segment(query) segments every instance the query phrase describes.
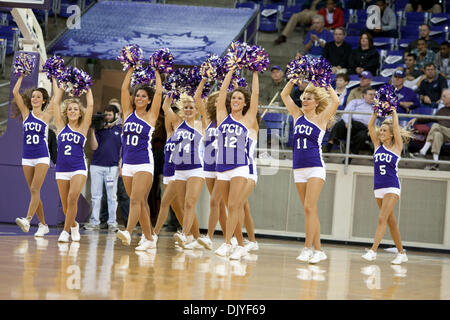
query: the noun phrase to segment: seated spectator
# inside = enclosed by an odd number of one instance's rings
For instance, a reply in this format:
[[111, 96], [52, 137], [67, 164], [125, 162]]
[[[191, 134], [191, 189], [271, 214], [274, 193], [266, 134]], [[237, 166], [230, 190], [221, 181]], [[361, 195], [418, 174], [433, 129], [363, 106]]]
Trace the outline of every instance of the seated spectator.
[[427, 42], [423, 39], [419, 39], [417, 43], [417, 48], [412, 50], [411, 53], [415, 54], [417, 56], [416, 63], [415, 67], [423, 72], [424, 72], [424, 68], [426, 64], [433, 63], [434, 63], [434, 61], [435, 55], [433, 51], [428, 49], [427, 46]]
[[408, 53], [406, 56], [405, 61], [405, 65], [406, 67], [404, 71], [405, 71], [406, 77], [407, 80], [412, 81], [420, 77], [423, 73], [422, 71], [417, 68], [416, 63], [417, 57], [416, 55], [412, 53]]
[[387, 4], [385, 0], [376, 0], [376, 4], [380, 9], [380, 16], [379, 18], [381, 23], [381, 27], [379, 28], [370, 29], [366, 28], [364, 32], [368, 32], [374, 37], [398, 37], [396, 18], [396, 14]]
[[437, 108], [438, 102], [441, 96], [442, 91], [448, 87], [446, 79], [437, 73], [435, 65], [432, 63], [430, 63], [425, 66], [425, 73], [420, 83], [418, 91], [419, 96], [422, 104], [433, 108]]
[[417, 43], [420, 39], [424, 39], [427, 43], [427, 48], [433, 51], [434, 52], [438, 52], [440, 47], [438, 43], [430, 38], [430, 29], [428, 25], [427, 24], [423, 24], [419, 26], [419, 34], [418, 39], [411, 42], [408, 46], [406, 50], [410, 52], [414, 49], [418, 48], [417, 47]]
[[271, 67], [271, 80], [261, 91], [261, 104], [266, 105], [270, 105], [268, 104], [282, 106], [284, 105], [281, 99], [280, 94], [286, 83], [286, 80], [284, 76], [284, 73], [280, 66], [276, 65]]
[[328, 60], [332, 67], [333, 73], [339, 73], [337, 72], [347, 73], [347, 69], [349, 64], [349, 57], [352, 51], [352, 47], [348, 43], [344, 41], [346, 33], [344, 27], [340, 27], [335, 30], [333, 36], [335, 41], [327, 42], [323, 49], [322, 56]]
[[346, 87], [350, 81], [349, 76], [345, 73], [338, 73], [336, 77], [336, 86], [335, 90], [337, 95], [338, 95], [340, 101], [339, 105], [339, 109], [346, 105], [349, 92], [348, 91]]
[[[350, 148], [351, 153], [355, 154], [359, 154], [360, 151], [369, 139], [368, 132], [368, 123], [372, 114], [352, 114]], [[371, 87], [363, 89], [363, 99], [356, 99], [347, 104], [345, 111], [364, 112], [372, 113], [372, 109], [376, 91]], [[341, 120], [338, 121], [333, 127], [331, 131], [328, 143], [326, 148], [326, 152], [330, 152], [334, 143], [335, 144], [339, 142], [337, 141], [346, 139], [349, 119], [349, 114], [344, 113]]]
[[438, 52], [435, 56], [435, 58], [434, 63], [437, 68], [442, 76], [446, 78], [448, 80], [450, 80], [450, 76], [449, 55], [449, 46], [450, 46], [449, 42], [445, 41], [441, 44], [440, 48], [440, 52]]
[[[430, 130], [427, 135], [426, 142], [422, 148], [419, 152], [413, 154], [413, 157], [418, 158], [425, 158], [427, 151], [431, 148], [431, 152], [433, 155], [433, 160], [438, 162], [440, 152], [443, 144], [450, 142], [450, 120], [437, 120], [437, 122], [432, 125]], [[435, 115], [438, 116], [450, 116], [450, 89], [445, 89], [442, 93], [442, 100], [444, 107], [438, 110]], [[439, 170], [438, 164], [433, 164], [431, 165], [427, 165], [424, 169], [434, 170]]]
[[414, 11], [417, 12], [421, 12], [440, 13], [442, 12], [442, 8], [439, 4], [439, 0], [410, 0], [408, 4], [405, 7], [405, 12], [410, 12]]
[[344, 19], [344, 12], [341, 8], [337, 8], [336, 6], [336, 2], [333, 0], [327, 0], [326, 3], [326, 7], [323, 8], [318, 11], [318, 14], [323, 16], [324, 18], [325, 25], [325, 29], [329, 30], [333, 30], [340, 27], [344, 27], [345, 22]]
[[399, 100], [399, 104], [397, 108], [397, 113], [408, 113], [412, 110], [420, 106], [420, 103], [417, 94], [411, 89], [404, 86], [405, 78], [406, 75], [404, 71], [396, 70], [393, 75], [393, 86], [397, 89], [397, 93]]
[[356, 74], [360, 75], [364, 71], [368, 71], [372, 73], [372, 74], [376, 74], [378, 67], [379, 69], [380, 58], [379, 54], [373, 45], [373, 39], [370, 33], [361, 33], [359, 41], [359, 47], [353, 50], [349, 58], [349, 74]]
[[363, 91], [369, 87], [371, 86], [372, 76], [372, 74], [368, 71], [364, 71], [361, 73], [360, 80], [360, 85], [357, 87], [351, 90], [348, 96], [346, 104], [348, 105], [352, 100], [357, 99], [362, 99], [363, 97]]
[[307, 25], [311, 24], [313, 16], [317, 14], [318, 10], [325, 7], [326, 1], [324, 0], [306, 0], [302, 7], [302, 11], [292, 15], [289, 20], [282, 32], [282, 34], [274, 41], [274, 45], [278, 45], [286, 41], [286, 40], [294, 30], [298, 23], [302, 24]]
[[323, 16], [319, 15], [315, 15], [312, 20], [312, 24], [311, 29], [307, 34], [304, 41], [304, 49], [306, 53], [312, 56], [317, 57], [321, 57], [323, 50], [323, 48], [327, 42], [333, 41], [333, 37], [332, 33], [324, 28], [324, 20]]
[[301, 100], [300, 98], [304, 91], [306, 87], [309, 83], [309, 81], [305, 80], [303, 80], [300, 85], [301, 86], [294, 85], [294, 87], [291, 94], [291, 97], [295, 103], [299, 106], [301, 106]]

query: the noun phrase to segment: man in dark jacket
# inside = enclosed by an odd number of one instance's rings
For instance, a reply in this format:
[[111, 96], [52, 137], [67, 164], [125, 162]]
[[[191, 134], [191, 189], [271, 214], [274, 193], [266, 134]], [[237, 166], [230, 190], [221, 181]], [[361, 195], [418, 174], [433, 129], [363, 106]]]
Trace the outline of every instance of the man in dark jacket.
[[323, 57], [327, 59], [330, 63], [333, 68], [333, 73], [336, 73], [341, 70], [345, 72], [346, 71], [341, 69], [347, 69], [349, 65], [349, 57], [352, 52], [352, 47], [348, 43], [344, 41], [346, 33], [344, 27], [340, 27], [335, 30], [334, 35], [334, 41], [326, 43], [322, 53]]

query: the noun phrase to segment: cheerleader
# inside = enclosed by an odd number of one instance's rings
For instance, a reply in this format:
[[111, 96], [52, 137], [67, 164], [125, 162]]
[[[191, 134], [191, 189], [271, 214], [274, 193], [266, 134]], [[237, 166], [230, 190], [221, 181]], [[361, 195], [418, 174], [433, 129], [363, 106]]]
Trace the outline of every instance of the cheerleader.
[[217, 255], [226, 257], [232, 254], [234, 259], [238, 259], [246, 254], [244, 243], [242, 238], [238, 238], [238, 246], [232, 251], [231, 239], [238, 227], [243, 225], [244, 221], [244, 204], [246, 200], [245, 195], [242, 191], [246, 187], [249, 174], [248, 160], [247, 151], [246, 151], [249, 129], [254, 127], [256, 121], [259, 91], [258, 72], [254, 71], [252, 78], [252, 90], [251, 97], [248, 91], [242, 88], [237, 88], [231, 93], [230, 106], [232, 111], [228, 114], [226, 107], [227, 90], [234, 72], [234, 67], [227, 74], [220, 89], [217, 104], [217, 112], [218, 151], [216, 168], [217, 174], [217, 181], [214, 187], [218, 189], [224, 200], [227, 205], [228, 213], [225, 237], [225, 242], [215, 252]]
[[135, 250], [140, 251], [156, 248], [156, 236], [152, 235], [152, 227], [150, 221], [150, 211], [147, 199], [153, 182], [154, 162], [151, 144], [151, 140], [157, 119], [158, 119], [162, 100], [162, 84], [159, 72], [155, 70], [156, 85], [155, 89], [148, 86], [139, 86], [134, 89], [133, 96], [130, 96], [129, 88], [134, 67], [129, 69], [124, 79], [121, 90], [121, 101], [124, 119], [123, 124], [122, 144], [123, 148], [122, 165], [122, 175], [125, 188], [130, 199], [130, 207], [126, 230], [119, 230], [116, 234], [123, 244], [129, 246], [131, 243], [131, 235], [138, 221], [139, 221], [145, 238], [142, 238]]
[[44, 88], [34, 88], [31, 92], [31, 99], [26, 96], [22, 96], [19, 92], [24, 76], [20, 75], [14, 87], [13, 92], [14, 98], [23, 120], [23, 141], [22, 164], [24, 175], [31, 194], [31, 198], [29, 203], [26, 217], [22, 218], [17, 218], [16, 222], [24, 232], [28, 232], [30, 227], [30, 223], [35, 213], [37, 214], [39, 221], [38, 229], [34, 236], [38, 237], [42, 237], [50, 231], [45, 222], [44, 212], [42, 202], [40, 198], [40, 191], [48, 170], [50, 162], [50, 156], [47, 142], [48, 132], [48, 124], [51, 119], [52, 115], [50, 108], [45, 109], [49, 103], [49, 96], [47, 92]]
[[374, 111], [368, 124], [369, 133], [375, 150], [373, 159], [374, 163], [374, 192], [377, 203], [380, 210], [378, 218], [378, 223], [372, 247], [361, 257], [368, 261], [375, 261], [377, 249], [385, 233], [386, 225], [389, 226], [390, 232], [397, 249], [398, 253], [392, 263], [397, 265], [409, 261], [402, 245], [400, 232], [395, 218], [394, 209], [395, 204], [399, 199], [401, 191], [400, 182], [398, 176], [398, 164], [400, 160], [400, 155], [403, 148], [403, 143], [407, 143], [411, 136], [410, 132], [400, 128], [397, 114], [395, 108], [392, 113], [392, 119], [385, 119], [378, 130], [375, 126], [375, 122], [378, 114]]
[[51, 103], [53, 104], [54, 122], [57, 129], [57, 150], [56, 179], [65, 219], [64, 229], [58, 238], [58, 242], [69, 242], [69, 235], [73, 241], [80, 241], [79, 225], [76, 221], [78, 199], [86, 181], [87, 177], [87, 167], [84, 149], [86, 138], [91, 122], [94, 101], [91, 89], [88, 90], [86, 95], [87, 103], [86, 109], [78, 98], [72, 98], [64, 100], [62, 111], [60, 107], [63, 93], [63, 89], [59, 88], [55, 78], [53, 78], [54, 99]]
[[180, 98], [177, 104], [183, 117], [176, 114], [169, 108], [167, 114], [170, 118], [170, 122], [175, 130], [173, 139], [176, 145], [173, 155], [173, 161], [175, 164], [175, 177], [174, 186], [182, 200], [184, 209], [184, 214], [182, 226], [182, 231], [175, 233], [174, 239], [183, 249], [188, 243], [187, 237], [193, 226], [194, 228], [194, 237], [198, 238], [199, 234], [198, 227], [198, 223], [196, 223], [196, 204], [204, 183], [203, 162], [202, 158], [203, 134], [205, 127], [205, 122], [203, 116], [201, 121], [196, 120], [198, 113], [193, 98], [185, 94], [181, 94]]
[[[290, 96], [295, 81], [291, 79], [286, 85], [281, 93], [281, 97], [286, 107], [294, 120], [293, 172], [297, 190], [305, 211], [305, 246], [297, 258], [300, 261], [312, 263], [317, 263], [328, 258], [321, 248], [320, 237], [320, 226], [317, 203], [326, 178], [325, 164], [322, 157], [321, 147], [323, 138], [328, 124], [335, 114], [339, 103], [339, 99], [333, 88], [329, 85], [327, 88], [315, 87], [312, 83], [308, 84], [300, 98], [302, 102], [301, 108], [297, 106]], [[314, 252], [312, 248], [314, 245]]]
[[[164, 157], [163, 176], [164, 192], [162, 197], [156, 225], [154, 231], [156, 235], [158, 235], [167, 217], [169, 210], [171, 206], [181, 226], [182, 225], [184, 216], [182, 199], [178, 193], [174, 185], [175, 177], [175, 165], [173, 161], [173, 153], [176, 147], [176, 144], [174, 140], [174, 129], [172, 125], [172, 120], [170, 111], [172, 111], [171, 106], [173, 100], [171, 95], [167, 95], [164, 101], [163, 106], [165, 125], [167, 136], [167, 140], [164, 149]], [[193, 226], [191, 229], [198, 238], [199, 235], [198, 222], [196, 217]], [[189, 238], [187, 242], [191, 242], [194, 238], [191, 234], [186, 237]]]

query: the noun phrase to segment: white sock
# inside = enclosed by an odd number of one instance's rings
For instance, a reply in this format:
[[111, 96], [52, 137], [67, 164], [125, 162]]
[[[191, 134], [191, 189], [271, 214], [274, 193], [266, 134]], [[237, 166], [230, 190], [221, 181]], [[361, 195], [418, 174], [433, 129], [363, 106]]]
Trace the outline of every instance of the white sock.
[[433, 159], [434, 161], [438, 161], [439, 159], [439, 154], [433, 153]]
[[422, 155], [426, 155], [426, 154], [428, 150], [431, 146], [431, 143], [427, 141], [423, 147], [420, 151], [420, 152]]

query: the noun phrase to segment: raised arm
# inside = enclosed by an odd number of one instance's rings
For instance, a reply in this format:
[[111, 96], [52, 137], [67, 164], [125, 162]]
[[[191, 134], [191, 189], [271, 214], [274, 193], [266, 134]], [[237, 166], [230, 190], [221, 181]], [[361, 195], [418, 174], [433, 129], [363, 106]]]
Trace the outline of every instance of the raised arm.
[[163, 89], [162, 86], [162, 82], [160, 74], [158, 70], [155, 70], [155, 81], [156, 79], [155, 93], [152, 102], [150, 110], [151, 116], [155, 121], [158, 119], [161, 107], [162, 99], [162, 93]]
[[121, 89], [121, 102], [124, 120], [123, 118], [123, 122], [128, 116], [130, 114], [133, 112], [131, 102], [131, 97], [129, 91], [131, 81], [131, 77], [134, 70], [134, 68], [129, 68], [123, 81]]
[[202, 99], [202, 94], [204, 87], [205, 84], [207, 80], [206, 78], [202, 78], [202, 79], [194, 94], [194, 99], [197, 109], [199, 112], [201, 116], [202, 125], [203, 131], [205, 131], [207, 127], [208, 123], [206, 117], [206, 112], [204, 103]]
[[226, 75], [219, 91], [219, 94], [217, 98], [217, 111], [216, 109], [217, 124], [220, 124], [228, 115], [228, 113], [226, 107], [227, 90], [229, 86], [234, 72], [234, 68], [231, 68]]
[[52, 78], [52, 82], [53, 94], [52, 98], [50, 102], [50, 107], [53, 111], [54, 118], [54, 122], [57, 129], [57, 134], [62, 130], [65, 125], [64, 121], [61, 115], [61, 103], [64, 90], [61, 88], [59, 88], [57, 82], [55, 78]]
[[290, 95], [291, 92], [294, 85], [294, 80], [291, 79], [285, 86], [282, 91], [280, 95], [282, 100], [286, 107], [289, 112], [294, 119], [295, 120], [296, 119], [303, 114], [303, 113], [300, 108], [293, 100]]
[[339, 105], [339, 98], [334, 90], [330, 84], [327, 88], [327, 90], [330, 96], [331, 100], [330, 102], [326, 108], [322, 113], [322, 119], [324, 122], [328, 122], [335, 114]]
[[393, 125], [393, 132], [395, 143], [395, 148], [398, 153], [402, 153], [401, 152], [403, 148], [403, 142], [401, 134], [398, 116], [396, 110], [394, 109], [392, 113]]
[[259, 78], [258, 73], [257, 71], [253, 71], [252, 80], [252, 86], [251, 91], [252, 89], [251, 96], [251, 100], [249, 109], [246, 114], [246, 118], [251, 119], [253, 120], [251, 121], [256, 121], [256, 116], [258, 111], [259, 99]]
[[87, 136], [87, 133], [91, 124], [93, 112], [94, 104], [93, 96], [92, 91], [93, 90], [89, 89], [86, 94], [86, 112], [83, 119], [82, 125], [82, 129], [86, 134]]
[[374, 146], [374, 149], [377, 149], [380, 145], [380, 143], [377, 130], [376, 129], [375, 124], [377, 117], [377, 113], [374, 111], [368, 123], [368, 129], [371, 140]]
[[13, 94], [15, 102], [21, 113], [23, 121], [24, 120], [28, 117], [30, 111], [27, 106], [26, 106], [20, 93], [20, 89], [24, 75], [20, 75], [13, 89]]
[[173, 111], [171, 107], [173, 99], [172, 94], [165, 95], [166, 96], [162, 107], [164, 112], [166, 132], [168, 136], [171, 136], [175, 127], [177, 123], [181, 121], [180, 117]]

